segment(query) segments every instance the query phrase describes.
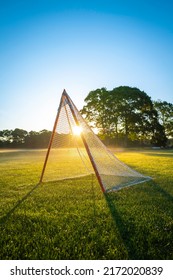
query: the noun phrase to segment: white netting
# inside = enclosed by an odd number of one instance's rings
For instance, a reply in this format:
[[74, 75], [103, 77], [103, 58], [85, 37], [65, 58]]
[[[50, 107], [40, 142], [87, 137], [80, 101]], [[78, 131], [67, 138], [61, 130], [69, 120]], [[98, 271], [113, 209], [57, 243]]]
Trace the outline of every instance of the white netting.
[[[98, 175], [105, 192], [114, 189], [119, 189], [123, 187], [128, 186], [151, 179], [135, 171], [120, 161], [111, 153], [94, 133], [83, 118], [67, 94], [65, 92], [62, 97], [58, 113], [56, 129], [55, 129], [50, 151], [44, 175], [44, 181], [48, 181], [65, 179], [86, 176], [90, 174], [94, 174], [93, 163]], [[92, 156], [92, 163], [91, 164], [91, 158]]]

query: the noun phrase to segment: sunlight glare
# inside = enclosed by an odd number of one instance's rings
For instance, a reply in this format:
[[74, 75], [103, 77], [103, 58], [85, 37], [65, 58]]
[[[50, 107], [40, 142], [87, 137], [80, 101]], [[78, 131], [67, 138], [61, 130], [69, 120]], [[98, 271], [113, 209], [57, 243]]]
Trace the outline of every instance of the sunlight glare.
[[77, 126], [73, 126], [72, 131], [73, 129], [73, 134], [77, 136], [79, 136], [81, 134], [82, 130], [82, 128], [81, 127], [76, 125]]

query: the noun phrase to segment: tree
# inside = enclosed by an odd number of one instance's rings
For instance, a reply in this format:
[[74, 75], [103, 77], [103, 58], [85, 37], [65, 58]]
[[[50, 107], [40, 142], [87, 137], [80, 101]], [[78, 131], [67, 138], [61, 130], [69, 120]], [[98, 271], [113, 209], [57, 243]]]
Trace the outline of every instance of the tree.
[[34, 131], [30, 131], [27, 136], [25, 140], [25, 146], [28, 148], [46, 148], [48, 145], [51, 133], [51, 132], [47, 130], [43, 130], [39, 132]]
[[9, 130], [8, 129], [0, 131], [0, 146], [3, 147], [8, 147], [13, 141], [12, 130]]
[[165, 101], [157, 100], [159, 101], [154, 101], [154, 106], [158, 113], [158, 114], [159, 123], [164, 126], [166, 136], [169, 138], [173, 138], [173, 104], [169, 103]]
[[119, 115], [118, 117], [120, 126], [120, 131], [124, 133], [125, 137], [125, 145], [127, 145], [129, 139], [143, 139], [147, 137], [150, 132], [151, 134], [152, 128], [151, 126], [152, 116], [154, 113], [153, 109], [153, 105], [151, 99], [145, 92], [141, 91], [137, 88], [133, 88], [126, 86], [122, 86], [114, 89], [110, 92], [111, 95], [114, 100], [113, 104], [115, 104], [115, 113], [117, 117], [117, 111]]
[[153, 146], [161, 147], [165, 147], [167, 143], [167, 136], [166, 138], [164, 127], [156, 120], [157, 121], [153, 122], [153, 131], [151, 140], [151, 144], [155, 145]]
[[107, 120], [108, 116], [109, 109], [107, 107], [107, 96], [108, 92], [107, 92], [106, 88], [102, 88], [90, 92], [86, 98], [85, 97], [85, 102], [87, 103], [86, 107], [85, 105], [81, 111], [81, 112], [89, 122], [90, 122], [91, 126], [96, 127], [106, 133], [108, 124]]
[[0, 147], [7, 148], [14, 148], [18, 147], [23, 148], [46, 148], [48, 145], [51, 134], [51, 131], [45, 130], [43, 130], [39, 132], [32, 131], [28, 132], [27, 131], [22, 129], [17, 128], [13, 130], [6, 130], [0, 131]]
[[13, 138], [13, 144], [21, 144], [25, 143], [25, 139], [28, 134], [28, 133], [27, 131], [22, 129], [17, 128], [13, 130], [11, 134]]
[[[137, 140], [143, 143], [143, 142], [152, 140], [158, 142], [160, 142], [155, 140], [160, 134], [155, 132], [162, 129], [158, 124], [157, 116], [158, 117], [157, 112], [153, 106], [153, 103], [150, 97], [143, 91], [141, 91], [137, 88], [133, 88], [126, 86], [121, 86], [108, 91], [104, 88], [98, 89], [89, 93], [85, 100], [86, 104], [83, 108], [82, 112], [89, 121], [98, 128], [100, 129], [100, 134], [116, 140], [115, 142], [118, 143], [118, 138], [123, 137], [125, 147], [131, 141]], [[155, 128], [152, 126], [155, 125]]]

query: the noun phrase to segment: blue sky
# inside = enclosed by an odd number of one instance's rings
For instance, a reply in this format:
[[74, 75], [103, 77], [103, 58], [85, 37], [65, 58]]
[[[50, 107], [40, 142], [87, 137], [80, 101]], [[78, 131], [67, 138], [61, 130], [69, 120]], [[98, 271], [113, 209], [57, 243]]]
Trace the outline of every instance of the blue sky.
[[84, 105], [84, 99], [90, 91], [105, 86], [108, 90], [121, 85], [126, 85], [138, 88], [145, 91], [154, 100], [160, 99], [173, 103], [173, 80], [172, 76], [173, 70], [173, 1], [147, 0], [123, 0], [89, 1], [27, 0], [4, 1], [0, 0], [0, 119], [0, 130], [7, 129], [22, 128], [28, 130], [52, 129], [53, 124], [62, 91], [65, 88], [79, 109]]

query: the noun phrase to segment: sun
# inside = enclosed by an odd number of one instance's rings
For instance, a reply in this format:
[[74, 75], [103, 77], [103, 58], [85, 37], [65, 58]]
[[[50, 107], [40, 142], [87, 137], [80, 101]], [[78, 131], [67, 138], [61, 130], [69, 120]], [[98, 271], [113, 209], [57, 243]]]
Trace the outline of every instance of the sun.
[[73, 129], [73, 134], [76, 136], [80, 136], [81, 132], [82, 132], [82, 128], [81, 127], [76, 125], [77, 126], [73, 126], [72, 131]]

